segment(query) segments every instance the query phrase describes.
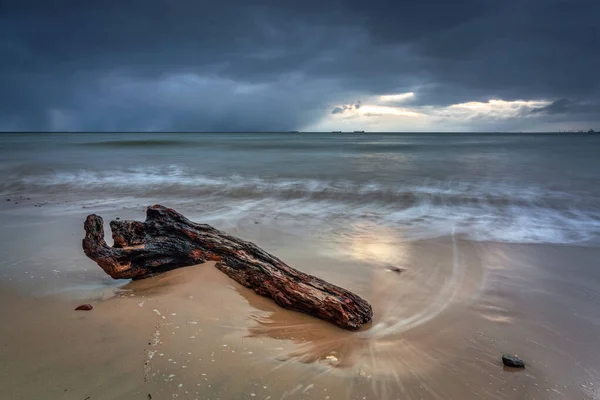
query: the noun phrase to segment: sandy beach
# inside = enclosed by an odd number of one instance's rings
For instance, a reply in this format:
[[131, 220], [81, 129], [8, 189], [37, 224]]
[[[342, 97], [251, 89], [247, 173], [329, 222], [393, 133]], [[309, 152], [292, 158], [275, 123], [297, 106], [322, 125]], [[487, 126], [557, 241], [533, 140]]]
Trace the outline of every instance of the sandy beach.
[[[85, 211], [74, 214], [39, 212], [34, 218], [28, 205], [2, 207], [3, 226], [14, 228], [9, 236], [4, 229], [3, 246], [14, 258], [30, 257], [12, 268], [4, 268], [0, 303], [1, 381], [5, 398], [108, 399], [236, 399], [240, 398], [275, 399], [434, 399], [451, 398], [550, 399], [596, 398], [600, 364], [595, 349], [600, 323], [597, 263], [599, 249], [552, 245], [517, 245], [470, 241], [456, 236], [402, 243], [402, 274], [391, 272], [383, 265], [373, 262], [372, 256], [386, 251], [383, 233], [368, 229], [361, 240], [335, 249], [316, 249], [311, 241], [286, 240], [271, 229], [252, 223], [238, 225], [235, 233], [267, 248], [297, 268], [353, 290], [373, 304], [375, 320], [358, 332], [345, 331], [312, 317], [285, 310], [229, 279], [210, 263], [180, 269], [138, 282], [112, 281], [95, 264], [81, 255], [79, 244]], [[503, 353], [517, 354], [527, 362], [527, 369], [518, 371], [503, 367], [500, 358]], [[103, 210], [106, 217], [141, 217], [140, 210]], [[73, 311], [81, 303], [92, 303], [92, 311]]]

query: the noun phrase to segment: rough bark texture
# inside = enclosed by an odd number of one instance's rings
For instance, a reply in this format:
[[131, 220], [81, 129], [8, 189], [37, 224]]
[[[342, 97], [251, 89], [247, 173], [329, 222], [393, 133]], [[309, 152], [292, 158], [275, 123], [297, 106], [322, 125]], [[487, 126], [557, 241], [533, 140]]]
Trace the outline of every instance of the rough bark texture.
[[115, 246], [109, 247], [104, 239], [103, 219], [93, 214], [88, 216], [84, 224], [86, 235], [82, 243], [85, 254], [100, 265], [107, 274], [116, 279], [140, 279], [178, 268], [209, 261], [216, 261], [216, 267], [234, 280], [264, 296], [271, 298], [279, 305], [285, 308], [309, 314], [347, 329], [357, 329], [372, 320], [372, 308], [364, 299], [344, 289], [290, 267], [252, 243], [228, 235], [208, 225], [194, 223], [172, 209], [158, 205], [147, 208], [146, 222], [130, 221], [110, 221]]

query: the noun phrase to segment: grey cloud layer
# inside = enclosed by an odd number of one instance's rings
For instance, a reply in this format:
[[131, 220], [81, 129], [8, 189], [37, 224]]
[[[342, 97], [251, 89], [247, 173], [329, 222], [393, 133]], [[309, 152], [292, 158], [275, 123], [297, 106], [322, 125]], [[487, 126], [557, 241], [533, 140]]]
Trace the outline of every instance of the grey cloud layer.
[[592, 123], [600, 121], [599, 103], [600, 85], [596, 72], [600, 69], [600, 2], [589, 0], [517, 0], [501, 2], [482, 0], [392, 2], [376, 1], [305, 1], [294, 4], [277, 1], [222, 1], [218, 2], [137, 0], [103, 1], [0, 1], [0, 130], [288, 130], [306, 127], [363, 95], [416, 91], [415, 105], [441, 105], [495, 98], [510, 100], [547, 99], [556, 102], [546, 110], [531, 114], [542, 123], [574, 119]]

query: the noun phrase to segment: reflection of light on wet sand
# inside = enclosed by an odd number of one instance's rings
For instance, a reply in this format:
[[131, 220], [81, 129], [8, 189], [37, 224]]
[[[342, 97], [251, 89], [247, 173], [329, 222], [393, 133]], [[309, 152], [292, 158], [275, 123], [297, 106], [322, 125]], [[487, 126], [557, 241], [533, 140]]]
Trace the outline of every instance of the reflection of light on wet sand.
[[381, 230], [371, 231], [354, 236], [351, 241], [347, 246], [348, 254], [355, 260], [380, 264], [396, 262], [404, 260], [405, 256], [404, 252], [406, 249], [398, 239], [394, 237], [392, 231], [379, 229]]
[[[462, 281], [466, 272], [457, 247], [456, 239], [453, 235], [450, 243], [440, 241], [439, 249], [428, 250], [447, 254], [442, 258], [431, 255], [427, 257], [412, 244], [405, 241], [398, 231], [379, 227], [366, 222], [353, 225], [352, 230], [344, 234], [344, 240], [341, 244], [340, 254], [371, 265], [371, 292], [365, 295], [374, 307], [375, 317], [372, 328], [365, 335], [383, 338], [400, 334], [404, 331], [424, 323], [434, 318], [450, 305], [459, 292], [464, 292]], [[401, 275], [382, 269], [387, 265], [404, 269]], [[429, 258], [429, 262], [425, 265], [421, 258]]]
[[[345, 331], [318, 320], [281, 309], [267, 300], [253, 295], [244, 288], [237, 289], [257, 311], [253, 316], [254, 326], [249, 327], [249, 336], [257, 338], [265, 337], [295, 342], [297, 346], [294, 350], [278, 358], [284, 363], [276, 368], [296, 362], [308, 363], [322, 367], [320, 374], [366, 379], [382, 399], [391, 394], [405, 393], [404, 384], [408, 381], [417, 381], [426, 386], [427, 374], [442, 367], [443, 361], [452, 357], [446, 338], [438, 334], [452, 320], [452, 316], [443, 316], [445, 311], [473, 297], [479, 291], [481, 275], [476, 263], [469, 268], [461, 257], [454, 238], [436, 241], [435, 245], [403, 242], [390, 233], [371, 230], [348, 243], [348, 254], [360, 261], [379, 261], [366, 270], [370, 277], [370, 286], [360, 294], [371, 303], [374, 309], [374, 322], [357, 332]], [[399, 274], [388, 271], [385, 267], [390, 260], [403, 260], [402, 267], [407, 270]], [[429, 395], [435, 398], [439, 395], [434, 388], [430, 388]], [[374, 243], [380, 234], [381, 243]]]
[[[429, 271], [417, 271], [412, 276], [412, 287], [405, 289], [414, 291], [411, 297], [414, 303], [410, 315], [395, 314], [388, 312], [391, 308], [388, 303], [387, 312], [382, 321], [373, 327], [373, 334], [378, 337], [383, 337], [400, 334], [404, 331], [425, 323], [433, 319], [447, 308], [459, 292], [463, 290], [462, 281], [465, 271], [464, 266], [460, 259], [455, 236], [452, 235], [451, 254], [447, 261], [436, 267], [431, 265]], [[437, 278], [439, 282], [435, 291], [426, 290], [426, 292], [414, 293], [420, 289], [420, 278], [429, 280]], [[386, 299], [390, 301], [399, 300], [395, 290], [389, 290], [389, 284]], [[416, 304], [415, 299], [421, 304]]]
[[369, 223], [364, 222], [351, 225], [349, 231], [341, 234], [341, 237], [332, 237], [333, 240], [341, 240], [338, 247], [336, 248], [337, 256], [342, 257], [351, 257], [354, 261], [365, 262], [375, 264], [396, 264], [405, 262], [407, 249], [397, 231], [387, 228], [379, 227]]

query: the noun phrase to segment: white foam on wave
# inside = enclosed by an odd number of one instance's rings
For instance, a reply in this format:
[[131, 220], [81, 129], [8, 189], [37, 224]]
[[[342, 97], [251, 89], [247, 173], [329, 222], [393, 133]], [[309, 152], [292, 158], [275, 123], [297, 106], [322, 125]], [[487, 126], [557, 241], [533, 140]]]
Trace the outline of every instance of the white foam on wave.
[[375, 208], [369, 203], [358, 206], [329, 202], [263, 199], [224, 204], [216, 213], [202, 213], [203, 220], [213, 220], [220, 223], [245, 219], [262, 220], [268, 224], [276, 223], [272, 219], [277, 216], [277, 225], [288, 224], [282, 229], [300, 234], [310, 233], [330, 237], [337, 235], [342, 239], [352, 223], [364, 220], [376, 225], [398, 230], [398, 237], [404, 240], [413, 240], [426, 239], [456, 234], [478, 241], [504, 242], [509, 243], [600, 244], [600, 212], [547, 209], [540, 207], [512, 207], [508, 210], [501, 210], [490, 207], [464, 206], [442, 206], [429, 204], [425, 202], [396, 211], [391, 207]]
[[367, 195], [386, 194], [392, 196], [413, 195], [431, 199], [442, 196], [450, 198], [456, 197], [459, 202], [461, 197], [466, 201], [479, 199], [488, 200], [538, 201], [546, 199], [565, 199], [574, 198], [570, 193], [555, 191], [533, 186], [523, 186], [508, 182], [470, 182], [451, 180], [441, 181], [425, 180], [416, 184], [408, 184], [402, 181], [383, 184], [378, 182], [358, 182], [347, 180], [325, 180], [301, 178], [276, 178], [270, 179], [237, 175], [215, 177], [198, 174], [177, 165], [169, 165], [161, 167], [135, 167], [114, 171], [79, 170], [75, 171], [51, 171], [45, 174], [27, 174], [20, 176], [9, 174], [0, 185], [0, 189], [4, 191], [25, 186], [31, 189], [37, 188], [41, 189], [66, 186], [75, 190], [80, 189], [123, 190], [121, 189], [142, 190], [149, 188], [167, 188], [178, 186], [188, 190], [207, 188], [233, 192], [240, 189], [254, 190], [258, 193], [264, 193], [266, 197], [280, 193], [294, 192], [300, 197], [307, 197], [313, 194], [322, 193], [348, 195]]
[[600, 208], [591, 206], [595, 201], [579, 194], [532, 186], [522, 186], [509, 182], [467, 182], [455, 180], [440, 181], [426, 180], [418, 184], [369, 182], [356, 182], [345, 180], [330, 181], [314, 179], [269, 179], [236, 175], [221, 177], [199, 175], [176, 165], [160, 167], [136, 167], [113, 172], [83, 170], [66, 172], [62, 171], [18, 177], [11, 176], [0, 185], [1, 192], [21, 190], [57, 193], [82, 194], [92, 197], [102, 194], [105, 199], [113, 195], [121, 198], [144, 199], [153, 198], [160, 202], [162, 197], [168, 196], [171, 204], [193, 204], [202, 201], [204, 218], [232, 219], [253, 216], [273, 215], [273, 210], [290, 221], [302, 220], [304, 225], [318, 232], [326, 225], [342, 231], [344, 225], [353, 220], [368, 219], [375, 223], [402, 230], [404, 237], [416, 239], [450, 235], [453, 229], [475, 240], [520, 243], [600, 243]]

